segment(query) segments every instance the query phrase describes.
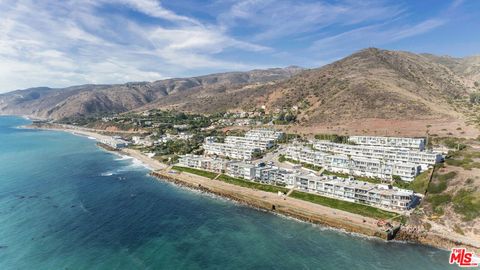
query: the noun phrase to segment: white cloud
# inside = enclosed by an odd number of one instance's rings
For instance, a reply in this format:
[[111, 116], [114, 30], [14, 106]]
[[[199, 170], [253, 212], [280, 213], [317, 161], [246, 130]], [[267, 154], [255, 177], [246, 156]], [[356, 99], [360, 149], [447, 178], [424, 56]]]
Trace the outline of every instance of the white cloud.
[[388, 24], [376, 24], [358, 28], [335, 35], [320, 39], [314, 42], [310, 49], [326, 56], [334, 54], [340, 54], [349, 51], [367, 47], [377, 47], [410, 37], [425, 33], [446, 23], [446, 21], [435, 19], [429, 19], [413, 25], [392, 26]]
[[[227, 34], [224, 30], [214, 25], [203, 24], [195, 19], [180, 15], [164, 8], [157, 0], [88, 0], [44, 1], [22, 0], [0, 1], [0, 92], [41, 85], [57, 87], [86, 83], [120, 83], [128, 81], [155, 80], [184, 73], [196, 69], [244, 69], [254, 67], [247, 64], [223, 60], [217, 55], [230, 48], [254, 52], [270, 50], [267, 47], [235, 39]], [[100, 9], [104, 4], [133, 9], [146, 15], [167, 22], [168, 28], [164, 23], [152, 24], [145, 24], [123, 14], [101, 12]]]
[[222, 23], [231, 27], [240, 26], [247, 26], [259, 28], [259, 33], [255, 36], [257, 40], [265, 40], [308, 33], [322, 29], [332, 25], [349, 25], [382, 20], [392, 18], [404, 12], [404, 8], [397, 5], [388, 5], [378, 1], [338, 1], [333, 3], [329, 3], [325, 1], [305, 2], [289, 0], [282, 1], [268, 0], [242, 0], [236, 2], [228, 11], [220, 15], [219, 19]]
[[122, 83], [128, 81], [148, 81], [170, 77], [229, 70], [241, 70], [266, 67], [272, 62], [281, 65], [298, 64], [304, 66], [312, 66], [336, 58], [354, 50], [369, 46], [379, 46], [425, 33], [443, 25], [446, 20], [427, 18], [416, 24], [408, 23], [409, 13], [406, 7], [393, 1], [373, 0], [362, 1], [344, 0], [333, 1], [257, 0], [217, 0], [205, 7], [192, 0], [189, 6], [190, 14], [209, 14], [209, 23], [185, 14], [174, 12], [157, 0], [0, 0], [0, 92], [41, 85], [57, 87], [88, 83]]

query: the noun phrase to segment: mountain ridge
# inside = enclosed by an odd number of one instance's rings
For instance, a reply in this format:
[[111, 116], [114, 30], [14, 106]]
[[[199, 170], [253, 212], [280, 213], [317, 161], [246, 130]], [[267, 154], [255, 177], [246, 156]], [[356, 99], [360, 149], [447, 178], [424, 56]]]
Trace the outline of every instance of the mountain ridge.
[[68, 87], [63, 90], [48, 88], [41, 91], [28, 89], [0, 95], [0, 113], [18, 114], [55, 119], [72, 116], [85, 116], [107, 112], [118, 113], [134, 110], [138, 111], [152, 109], [174, 109], [188, 112], [211, 113], [236, 110], [256, 110], [263, 107], [268, 112], [287, 110], [294, 110], [297, 116], [297, 125], [306, 126], [314, 126], [351, 123], [363, 119], [382, 119], [388, 121], [412, 121], [463, 122], [462, 127], [475, 116], [477, 107], [467, 102], [470, 94], [480, 92], [480, 56], [458, 58], [428, 54], [419, 54], [403, 51], [392, 51], [374, 48], [367, 48], [320, 68], [304, 69], [292, 67], [240, 72], [219, 73], [189, 78], [178, 78], [149, 82], [136, 82], [114, 85], [89, 85]]

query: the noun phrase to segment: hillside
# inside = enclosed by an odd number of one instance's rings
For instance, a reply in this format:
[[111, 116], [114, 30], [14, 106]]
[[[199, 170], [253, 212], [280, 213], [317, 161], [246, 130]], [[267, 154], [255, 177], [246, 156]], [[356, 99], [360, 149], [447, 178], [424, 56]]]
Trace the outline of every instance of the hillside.
[[[142, 108], [176, 108], [180, 110], [199, 112], [210, 112], [226, 110], [248, 110], [265, 106], [268, 111], [293, 110], [297, 113], [298, 125], [289, 128], [303, 133], [328, 132], [345, 133], [372, 133], [385, 130], [385, 135], [403, 134], [408, 135], [425, 135], [426, 131], [432, 134], [477, 136], [475, 110], [468, 101], [469, 93], [480, 90], [474, 82], [480, 75], [476, 56], [462, 59], [415, 54], [407, 52], [382, 50], [371, 48], [361, 51], [324, 67], [304, 71], [289, 79], [271, 84], [251, 85], [241, 88], [227, 89], [221, 92], [207, 91], [173, 95], [159, 100]], [[474, 120], [471, 125], [466, 124], [473, 116]]]
[[220, 93], [226, 89], [236, 88], [246, 85], [267, 83], [285, 79], [303, 70], [297, 67], [289, 67], [284, 69], [279, 68], [263, 70], [255, 70], [247, 72], [236, 72], [215, 74], [190, 78], [180, 78], [163, 80], [152, 82], [129, 83], [117, 85], [84, 85], [58, 89], [44, 87], [19, 90], [0, 95], [0, 114], [18, 114], [42, 118], [57, 119], [72, 116], [78, 116], [102, 113], [116, 113], [125, 112], [148, 104], [171, 95], [193, 94], [197, 92], [209, 91]]
[[474, 128], [480, 122], [478, 105], [469, 102], [469, 95], [480, 92], [480, 57], [456, 58], [370, 48], [358, 52], [338, 61], [320, 68], [305, 70], [296, 67], [216, 74], [198, 77], [116, 85], [93, 85], [79, 86], [62, 89], [38, 88], [11, 92], [0, 96], [0, 113], [21, 114], [57, 119], [68, 116], [112, 112], [123, 112], [131, 110], [162, 109], [174, 108], [178, 110], [203, 113], [210, 113], [234, 110], [252, 110], [264, 107], [268, 113], [283, 110], [293, 111], [297, 116], [297, 124], [289, 127], [303, 133], [328, 132], [372, 133], [383, 129], [387, 134], [423, 135], [427, 132], [442, 135], [463, 135], [473, 137], [478, 135], [478, 129]]

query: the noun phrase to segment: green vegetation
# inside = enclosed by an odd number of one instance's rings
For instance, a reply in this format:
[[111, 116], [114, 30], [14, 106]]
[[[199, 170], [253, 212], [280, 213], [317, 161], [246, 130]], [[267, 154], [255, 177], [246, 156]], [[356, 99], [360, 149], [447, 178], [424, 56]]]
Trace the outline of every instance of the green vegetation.
[[460, 189], [453, 198], [453, 206], [456, 213], [463, 215], [465, 221], [469, 221], [474, 219], [480, 216], [480, 193], [474, 189]]
[[382, 210], [371, 206], [355, 203], [345, 201], [317, 195], [298, 191], [293, 191], [290, 196], [291, 197], [303, 200], [333, 208], [364, 216], [369, 217], [380, 219], [389, 219], [394, 217], [398, 215], [398, 214]]
[[[471, 93], [469, 98], [470, 102], [470, 103], [475, 104], [480, 104], [480, 92], [473, 92], [475, 93]], [[475, 82], [475, 84], [478, 88], [478, 82]]]
[[216, 177], [218, 175], [215, 173], [206, 171], [192, 168], [186, 167], [177, 166], [173, 166], [172, 169], [181, 172], [185, 172], [194, 174], [212, 179]]
[[[378, 184], [382, 183], [382, 180], [378, 178], [365, 177], [359, 176], [353, 176], [356, 180]], [[349, 174], [334, 172], [326, 170], [324, 170], [323, 174], [328, 175], [336, 176], [342, 178], [347, 178], [351, 176]]]
[[451, 201], [452, 198], [450, 194], [430, 194], [427, 196], [427, 200], [431, 205], [433, 212], [438, 215], [443, 215], [444, 213], [444, 206]]
[[296, 121], [296, 115], [292, 112], [288, 111], [286, 112], [282, 112], [275, 116], [276, 119], [274, 120], [273, 121], [274, 124], [279, 125], [286, 125], [292, 123]]
[[322, 167], [310, 164], [304, 163], [302, 163], [302, 166], [305, 168], [316, 171], [321, 171], [322, 169]]
[[283, 155], [279, 155], [279, 162], [284, 162], [286, 161], [294, 164], [298, 164], [303, 166], [305, 168], [316, 171], [321, 171], [322, 169], [322, 167], [311, 164], [299, 162], [299, 161], [287, 158]]
[[297, 134], [285, 134], [282, 138], [278, 140], [278, 143], [282, 144], [291, 142], [292, 141], [296, 139], [299, 139], [301, 136]]
[[437, 194], [441, 193], [446, 190], [448, 185], [448, 181], [454, 178], [458, 174], [455, 172], [448, 172], [450, 173], [442, 174], [435, 174], [434, 177], [431, 182], [427, 189], [429, 193]]
[[431, 170], [433, 169], [429, 169], [429, 170], [423, 172], [417, 176], [415, 178], [411, 183], [410, 181], [409, 189], [414, 190], [414, 192], [422, 194], [425, 194], [426, 190], [427, 190], [430, 178]]
[[277, 186], [258, 183], [245, 180], [238, 178], [231, 177], [226, 175], [222, 174], [217, 179], [228, 183], [240, 186], [249, 188], [256, 189], [268, 192], [276, 193], [280, 192], [284, 193], [288, 192], [288, 189], [283, 187]]
[[451, 149], [462, 150], [466, 148], [466, 145], [463, 143], [457, 138], [441, 138], [441, 143], [442, 143], [447, 147]]
[[466, 147], [461, 150], [457, 151], [453, 151], [449, 152], [449, 155], [445, 161], [446, 164], [451, 166], [462, 167], [463, 169], [470, 170], [473, 168], [480, 168], [480, 152], [475, 151], [470, 148]]
[[320, 140], [326, 140], [337, 143], [349, 143], [348, 141], [349, 137], [335, 134], [316, 134], [315, 137], [315, 139]]
[[392, 184], [394, 186], [400, 188], [412, 190], [417, 193], [424, 194], [425, 194], [426, 191], [428, 187], [429, 179], [431, 171], [431, 169], [428, 170], [423, 172], [417, 176], [416, 176], [414, 180], [410, 182], [408, 182], [401, 180], [396, 179]]

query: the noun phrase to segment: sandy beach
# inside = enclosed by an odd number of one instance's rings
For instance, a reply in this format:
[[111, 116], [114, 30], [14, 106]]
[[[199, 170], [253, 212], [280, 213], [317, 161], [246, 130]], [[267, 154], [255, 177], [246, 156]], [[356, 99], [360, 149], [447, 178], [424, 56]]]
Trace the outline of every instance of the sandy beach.
[[[145, 165], [151, 170], [159, 170], [164, 169], [168, 166], [152, 158], [150, 158], [138, 150], [132, 149], [121, 149], [114, 152], [122, 155], [126, 155], [138, 160]], [[44, 128], [43, 127], [40, 129], [60, 131], [68, 132], [74, 135], [88, 137], [99, 141], [110, 138], [110, 136], [100, 134], [96, 132], [91, 131], [78, 128], [74, 129], [59, 127], [50, 126], [52, 127]], [[34, 126], [28, 126], [25, 128], [39, 128]]]

